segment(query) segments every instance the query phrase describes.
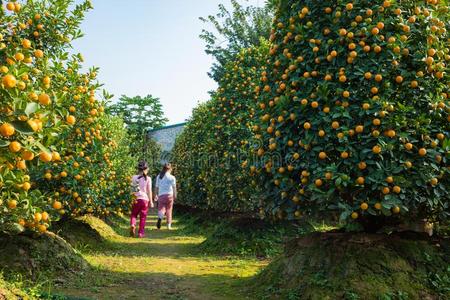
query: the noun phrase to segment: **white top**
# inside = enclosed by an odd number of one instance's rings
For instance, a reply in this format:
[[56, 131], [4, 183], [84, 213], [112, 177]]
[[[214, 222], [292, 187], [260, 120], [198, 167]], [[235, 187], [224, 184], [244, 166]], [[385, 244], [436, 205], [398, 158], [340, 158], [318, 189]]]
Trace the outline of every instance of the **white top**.
[[160, 175], [157, 176], [155, 186], [160, 189], [158, 191], [158, 196], [169, 194], [169, 195], [173, 195], [175, 186], [176, 186], [176, 178], [172, 175], [168, 173], [166, 173], [162, 179], [160, 179]]

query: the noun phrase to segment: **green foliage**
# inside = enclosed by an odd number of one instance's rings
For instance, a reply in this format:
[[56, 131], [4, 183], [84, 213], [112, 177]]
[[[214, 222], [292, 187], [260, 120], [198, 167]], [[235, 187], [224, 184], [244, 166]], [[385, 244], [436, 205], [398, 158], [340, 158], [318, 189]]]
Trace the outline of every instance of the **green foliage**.
[[161, 145], [157, 143], [154, 139], [145, 134], [146, 135], [130, 135], [129, 139], [130, 143], [130, 154], [136, 161], [140, 161], [144, 160], [148, 163], [149, 167], [149, 174], [155, 174], [160, 171], [161, 163], [161, 159], [162, 149]]
[[267, 57], [268, 43], [261, 41], [261, 46], [242, 50], [236, 57], [234, 61], [226, 64], [224, 76], [220, 79], [218, 90], [212, 94], [211, 100], [195, 109], [191, 118], [181, 134], [177, 139], [172, 154], [179, 185], [179, 202], [191, 206], [224, 211], [254, 211], [258, 206], [259, 191], [257, 187], [242, 166], [248, 163], [247, 153], [252, 132], [254, 106], [257, 94], [255, 90], [261, 66]]
[[147, 144], [148, 154], [145, 156], [148, 163], [151, 174], [158, 174], [161, 170], [161, 165], [162, 149], [161, 145], [157, 143], [154, 139], [150, 139]]
[[270, 29], [273, 13], [277, 0], [268, 1], [267, 6], [263, 7], [257, 7], [249, 6], [245, 7], [235, 0], [231, 0], [232, 10], [231, 12], [222, 4], [219, 5], [219, 12], [216, 14], [200, 18], [206, 25], [212, 25], [213, 30], [207, 29], [203, 29], [200, 37], [206, 44], [206, 48], [205, 52], [210, 55], [216, 60], [211, 69], [209, 76], [218, 82], [223, 78], [225, 72], [225, 66], [229, 63], [235, 60], [235, 57], [242, 49], [260, 46], [261, 38], [269, 39]]
[[268, 9], [272, 11], [276, 11], [277, 10], [279, 3], [280, 5], [280, 0], [266, 0], [266, 2], [265, 2]]
[[198, 247], [198, 252], [210, 255], [224, 255], [251, 256], [261, 258], [265, 258], [274, 257], [282, 252], [283, 240], [289, 237], [295, 237], [298, 233], [290, 223], [280, 223], [274, 224], [262, 220], [250, 218], [243, 216], [236, 216], [232, 217], [228, 216], [213, 215], [201, 212], [195, 213], [182, 213], [181, 218], [183, 227], [182, 232], [188, 234], [200, 234], [205, 236], [205, 240]]
[[110, 105], [107, 110], [113, 115], [122, 117], [131, 135], [138, 135], [146, 134], [148, 130], [155, 129], [164, 126], [168, 120], [164, 116], [163, 108], [159, 98], [155, 98], [151, 94], [144, 97], [139, 96], [129, 97], [122, 95], [117, 102]]
[[430, 273], [429, 278], [429, 283], [432, 287], [435, 290], [440, 294], [444, 295], [449, 294], [450, 294], [450, 271], [448, 268], [446, 273], [440, 274]]
[[[115, 134], [119, 135], [118, 141], [123, 138], [123, 127], [114, 127], [114, 121], [104, 114], [104, 103], [94, 97], [101, 86], [96, 80], [98, 68], [91, 68], [86, 72], [82, 70], [82, 54], [71, 54], [71, 42], [82, 36], [79, 25], [92, 4], [87, 0], [74, 5], [70, 0], [52, 1], [35, 0], [24, 3], [11, 2], [1, 9], [0, 16], [3, 26], [0, 30], [1, 40], [0, 47], [2, 55], [0, 61], [2, 74], [0, 123], [2, 127], [0, 147], [0, 179], [0, 227], [4, 230], [17, 233], [25, 228], [45, 232], [51, 221], [68, 212], [74, 214], [90, 212], [106, 213], [104, 203], [106, 198], [98, 188], [105, 184], [106, 176], [110, 179], [115, 179], [116, 173], [127, 173], [126, 168], [119, 172], [110, 160], [110, 153], [115, 147]], [[108, 192], [120, 192], [121, 179], [108, 185]], [[104, 101], [111, 97], [104, 91]], [[75, 191], [80, 195], [73, 198]]]
[[[82, 132], [78, 129], [64, 137], [59, 143], [68, 151], [63, 152], [64, 160], [51, 166], [40, 165], [34, 169], [32, 174], [36, 179], [36, 183], [42, 191], [54, 197], [48, 199], [49, 205], [54, 201], [61, 202], [70, 216], [77, 216], [90, 213], [100, 216], [108, 215], [113, 212], [120, 212], [129, 210], [130, 200], [128, 190], [129, 178], [134, 172], [137, 160], [130, 155], [130, 141], [122, 119], [105, 114], [99, 117], [97, 130], [88, 129]], [[102, 143], [91, 143], [92, 147], [87, 148], [84, 141], [92, 135], [100, 135]], [[80, 145], [74, 147], [69, 145]], [[63, 177], [63, 173], [68, 174]]]
[[172, 153], [172, 162], [174, 167], [174, 171], [178, 179], [177, 187], [178, 191], [178, 197], [177, 201], [186, 205], [193, 207], [199, 207], [203, 208], [208, 207], [207, 191], [202, 179], [203, 166], [202, 161], [208, 161], [208, 157], [201, 157], [196, 155], [204, 152], [205, 141], [210, 133], [213, 129], [210, 112], [211, 110], [211, 102], [201, 104], [193, 110], [192, 116], [186, 125], [182, 133], [177, 138]]
[[27, 297], [30, 297], [25, 290], [21, 285], [20, 282], [15, 282], [11, 283], [5, 280], [1, 274], [0, 275], [0, 296], [4, 299], [19, 299], [19, 298], [23, 299]]
[[165, 125], [168, 119], [164, 117], [163, 108], [159, 98], [148, 95], [144, 97], [139, 96], [129, 97], [123, 95], [116, 103], [110, 105], [107, 110], [113, 115], [123, 118], [125, 124], [130, 136], [130, 144], [131, 154], [137, 161], [144, 160], [148, 162], [151, 174], [157, 173], [160, 164], [161, 148], [153, 139], [148, 136], [148, 131], [159, 128]]
[[392, 1], [309, 1], [285, 0], [280, 3], [272, 30], [270, 58], [267, 64], [267, 81], [262, 82], [255, 136], [261, 147], [253, 149], [261, 158], [255, 166], [268, 195], [265, 199], [266, 211], [271, 216], [294, 219], [304, 214], [320, 215], [326, 212], [335, 211], [341, 214], [341, 220], [357, 219], [368, 229], [373, 225], [403, 219], [419, 219], [446, 220], [450, 212], [448, 155], [449, 151], [449, 50], [445, 45], [449, 39], [448, 5], [442, 2]]

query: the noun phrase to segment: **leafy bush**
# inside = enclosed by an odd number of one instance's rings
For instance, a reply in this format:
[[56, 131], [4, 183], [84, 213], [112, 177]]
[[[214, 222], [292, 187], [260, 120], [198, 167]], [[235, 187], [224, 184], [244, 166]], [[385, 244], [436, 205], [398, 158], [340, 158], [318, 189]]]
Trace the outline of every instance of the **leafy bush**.
[[[104, 214], [110, 210], [105, 207], [117, 206], [117, 211], [128, 209], [128, 202], [124, 200], [125, 192], [123, 185], [131, 170], [119, 160], [127, 158], [114, 153], [127, 153], [127, 143], [123, 142], [126, 132], [119, 120], [104, 115], [104, 101], [99, 101], [96, 96], [101, 85], [96, 81], [97, 69], [93, 68], [83, 74], [81, 64], [83, 60], [81, 54], [68, 54], [72, 41], [82, 35], [79, 28], [85, 12], [92, 7], [89, 0], [73, 6], [70, 0], [56, 1], [35, 0], [26, 3], [10, 2], [0, 12], [0, 70], [2, 74], [0, 124], [0, 229], [10, 231], [22, 231], [24, 227], [42, 232], [46, 231], [50, 221], [68, 212], [74, 215], [93, 212]], [[110, 195], [117, 195], [113, 200], [107, 200]], [[118, 201], [113, 205], [108, 205], [108, 201]], [[110, 96], [104, 92], [104, 99]]]
[[225, 75], [219, 82], [219, 89], [212, 94], [211, 100], [195, 109], [192, 117], [177, 140], [173, 151], [174, 163], [180, 186], [180, 202], [191, 206], [226, 211], [253, 211], [257, 207], [258, 201], [257, 187], [252, 183], [252, 179], [242, 167], [248, 163], [247, 151], [252, 134], [253, 116], [256, 97], [256, 89], [259, 71], [267, 56], [268, 48], [267, 42], [262, 42], [263, 46], [242, 50], [233, 62], [228, 63], [225, 67]]
[[208, 102], [195, 108], [190, 119], [187, 123], [182, 133], [177, 138], [172, 153], [172, 160], [174, 167], [174, 172], [177, 176], [178, 202], [191, 207], [198, 207], [203, 208], [208, 207], [207, 191], [204, 183], [202, 177], [203, 168], [198, 160], [201, 158], [201, 154], [206, 153], [205, 142], [209, 133], [213, 130], [210, 111], [212, 102]]
[[129, 156], [129, 139], [121, 118], [104, 115], [98, 118], [96, 127], [77, 128], [62, 139], [59, 146], [63, 148], [62, 154], [64, 159], [49, 166], [43, 165], [33, 170], [36, 178], [36, 183], [41, 191], [45, 191], [50, 201], [59, 202], [65, 208], [60, 213], [68, 213], [73, 217], [88, 213], [92, 213], [99, 216], [105, 216], [113, 212], [118, 213], [128, 211], [130, 202], [129, 191], [129, 180], [137, 162]]
[[160, 128], [165, 125], [168, 119], [164, 117], [163, 108], [159, 98], [148, 95], [144, 97], [139, 96], [129, 97], [122, 95], [116, 103], [110, 104], [107, 108], [107, 112], [122, 118], [126, 126], [130, 139], [130, 153], [135, 160], [146, 160], [149, 166], [149, 174], [155, 174], [160, 171], [162, 148], [155, 140], [149, 137], [149, 131]]
[[272, 28], [270, 56], [260, 89], [258, 122], [254, 135], [262, 146], [253, 150], [261, 157], [254, 165], [256, 172], [269, 193], [265, 198], [266, 212], [279, 218], [297, 218], [304, 214], [332, 211], [340, 213], [342, 220], [355, 219], [363, 223], [382, 222], [387, 219], [418, 219], [422, 218], [447, 219], [449, 214], [449, 170], [448, 165], [450, 142], [448, 134], [450, 118], [449, 95], [449, 66], [450, 56], [448, 47], [449, 11], [448, 2], [435, 0], [425, 1], [346, 1], [282, 0]]

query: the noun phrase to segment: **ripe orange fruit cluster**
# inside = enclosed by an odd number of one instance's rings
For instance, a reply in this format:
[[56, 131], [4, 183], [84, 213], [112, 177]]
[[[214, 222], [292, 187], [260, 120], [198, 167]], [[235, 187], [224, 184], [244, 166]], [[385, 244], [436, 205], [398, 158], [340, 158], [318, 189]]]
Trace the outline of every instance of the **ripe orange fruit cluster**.
[[[46, 1], [38, 0], [29, 4], [22, 4], [17, 1], [7, 3], [5, 7], [8, 12], [1, 15], [1, 23], [5, 25], [0, 31], [0, 47], [3, 54], [0, 60], [0, 90], [2, 94], [2, 106], [0, 110], [0, 169], [2, 198], [11, 199], [0, 203], [0, 224], [15, 222], [28, 229], [45, 233], [51, 221], [66, 213], [73, 215], [88, 213], [104, 214], [128, 210], [129, 203], [124, 186], [132, 169], [122, 162], [133, 158], [114, 153], [118, 147], [120, 153], [127, 153], [128, 146], [121, 142], [126, 136], [122, 120], [105, 115], [103, 103], [94, 98], [97, 87], [95, 69], [86, 74], [80, 73], [82, 57], [67, 58], [64, 54], [70, 45], [66, 42], [71, 41], [88, 6], [78, 9], [76, 15], [71, 15], [69, 3], [50, 4]], [[75, 200], [71, 196], [74, 185], [80, 195]], [[65, 17], [54, 18], [55, 11], [68, 13]], [[34, 12], [38, 7], [44, 10], [41, 15]], [[33, 5], [32, 9], [23, 9], [25, 5]], [[110, 196], [114, 200], [106, 201]], [[25, 203], [32, 203], [32, 208]]]
[[[253, 178], [248, 176], [247, 168], [251, 163], [249, 158], [244, 156], [250, 145], [249, 141], [252, 136], [252, 129], [254, 121], [254, 106], [260, 91], [259, 82], [265, 82], [264, 64], [269, 48], [267, 43], [261, 46], [242, 50], [235, 58], [226, 65], [223, 77], [219, 79], [219, 86], [207, 103], [202, 105], [195, 110], [192, 117], [179, 137], [172, 152], [173, 162], [176, 167], [177, 178], [180, 183], [179, 190], [179, 199], [186, 205], [198, 207], [232, 211], [239, 210], [251, 211], [256, 209], [259, 204], [256, 200], [258, 187], [254, 183]], [[194, 167], [190, 162], [199, 162], [208, 166], [204, 168]], [[271, 149], [276, 149], [277, 145], [269, 141], [267, 146]], [[268, 126], [267, 131], [276, 134], [276, 129]], [[287, 118], [296, 118], [293, 114]], [[272, 102], [266, 105], [276, 105]], [[208, 162], [208, 158], [214, 159]]]
[[266, 199], [266, 210], [276, 217], [296, 218], [296, 212], [317, 213], [331, 210], [340, 211], [342, 219], [360, 219], [369, 216], [388, 216], [402, 214], [403, 218], [422, 216], [438, 219], [449, 213], [445, 198], [450, 199], [448, 151], [450, 112], [450, 57], [449, 48], [444, 46], [449, 40], [450, 8], [442, 1], [410, 2], [388, 1], [355, 1], [341, 2], [282, 0], [271, 34], [270, 56], [259, 89], [261, 93], [256, 106], [256, 114], [260, 117], [254, 127], [254, 140], [262, 146], [254, 151], [265, 162], [251, 166], [263, 183], [272, 183], [272, 192], [278, 196]]

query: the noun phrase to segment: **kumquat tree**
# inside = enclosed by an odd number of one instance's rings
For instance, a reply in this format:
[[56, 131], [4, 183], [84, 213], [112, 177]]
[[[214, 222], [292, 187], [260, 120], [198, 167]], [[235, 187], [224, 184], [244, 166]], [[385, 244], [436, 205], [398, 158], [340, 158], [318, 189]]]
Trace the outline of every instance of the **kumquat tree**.
[[0, 0], [0, 300], [19, 299], [190, 299], [387, 300], [450, 299], [450, 0], [188, 0], [118, 1], [82, 0]]
[[368, 225], [393, 218], [445, 220], [450, 212], [449, 203], [449, 99], [449, 9], [447, 1], [281, 1], [272, 29], [270, 59], [261, 89], [259, 121], [255, 136], [264, 145], [255, 151], [262, 157], [276, 151], [284, 158], [282, 164], [276, 166], [268, 158], [258, 171], [275, 196], [267, 201], [267, 209], [281, 218], [296, 218], [305, 214], [332, 211], [339, 212], [342, 220], [353, 219]]
[[[1, 128], [1, 204], [3, 208], [0, 220], [1, 224], [17, 224], [20, 231], [25, 226], [42, 232], [46, 231], [50, 220], [66, 213], [75, 215], [87, 212], [107, 213], [106, 207], [113, 205], [100, 194], [104, 191], [99, 190], [106, 179], [114, 180], [116, 175], [110, 156], [119, 141], [114, 138], [124, 130], [122, 124], [117, 124], [114, 131], [110, 125], [117, 121], [104, 115], [104, 104], [96, 99], [95, 93], [101, 87], [95, 80], [97, 69], [93, 68], [84, 75], [81, 70], [82, 55], [69, 53], [70, 42], [81, 36], [79, 25], [85, 13], [92, 5], [88, 1], [75, 6], [69, 13], [70, 1], [49, 2], [45, 1], [30, 1], [23, 5], [18, 2], [10, 2], [2, 9], [1, 48], [2, 95]], [[103, 168], [94, 169], [99, 173], [92, 172], [89, 167], [93, 162], [107, 168], [108, 173], [103, 174]], [[119, 199], [122, 189], [119, 184], [116, 192]], [[116, 210], [123, 210], [118, 205]], [[122, 207], [127, 210], [128, 204]]]
[[181, 195], [180, 200], [196, 207], [209, 208], [221, 211], [253, 211], [258, 205], [256, 184], [247, 174], [246, 169], [241, 166], [248, 164], [249, 149], [257, 97], [256, 91], [258, 86], [260, 69], [268, 54], [268, 45], [263, 42], [259, 47], [244, 49], [236, 56], [236, 60], [228, 63], [224, 68], [224, 76], [219, 82], [219, 89], [212, 94], [212, 98], [206, 104], [194, 111], [193, 116], [183, 133], [178, 138], [173, 151], [174, 162], [177, 167], [177, 172], [182, 179], [180, 189]]

